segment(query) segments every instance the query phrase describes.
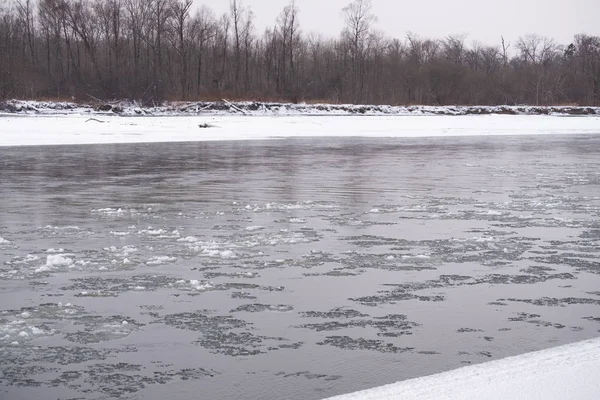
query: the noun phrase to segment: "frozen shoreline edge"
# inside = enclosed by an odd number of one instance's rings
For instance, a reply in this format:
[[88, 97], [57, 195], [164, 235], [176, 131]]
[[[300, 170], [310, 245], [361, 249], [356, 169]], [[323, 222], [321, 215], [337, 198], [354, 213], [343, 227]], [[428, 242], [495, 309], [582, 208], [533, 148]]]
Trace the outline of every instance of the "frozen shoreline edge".
[[0, 114], [0, 146], [24, 146], [186, 142], [269, 140], [297, 138], [419, 138], [481, 136], [591, 135], [600, 135], [600, 116], [570, 117], [559, 115], [465, 115], [452, 118], [446, 116], [406, 115], [371, 115], [367, 116], [345, 115], [323, 115], [312, 117], [297, 115], [204, 115], [184, 116], [168, 115], [136, 116], [94, 115], [82, 113], [56, 114]]
[[443, 400], [476, 399], [485, 400], [544, 399], [549, 400], [556, 399], [575, 398], [581, 400], [595, 399], [600, 391], [600, 338], [580, 342], [461, 368], [437, 374], [399, 382], [363, 391], [332, 397], [326, 400], [390, 400], [394, 399], [411, 400]]
[[410, 116], [423, 115], [427, 116], [496, 115], [554, 115], [577, 116], [600, 116], [600, 107], [570, 106], [511, 106], [505, 105], [493, 106], [408, 106], [334, 104], [301, 104], [266, 102], [236, 102], [222, 101], [200, 102], [168, 102], [158, 106], [145, 106], [129, 101], [120, 101], [90, 104], [71, 102], [9, 100], [0, 102], [0, 114], [33, 115], [69, 115], [73, 114], [94, 115], [151, 116], [195, 116], [218, 115], [272, 115], [295, 116], [299, 115], [314, 116], [353, 115]]

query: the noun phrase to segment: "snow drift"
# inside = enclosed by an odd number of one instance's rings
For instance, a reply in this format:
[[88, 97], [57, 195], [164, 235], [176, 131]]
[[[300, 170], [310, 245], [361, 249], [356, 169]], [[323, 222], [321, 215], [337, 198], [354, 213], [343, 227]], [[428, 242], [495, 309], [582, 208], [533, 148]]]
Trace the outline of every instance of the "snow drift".
[[11, 115], [0, 118], [0, 146], [88, 144], [103, 143], [135, 143], [278, 139], [298, 137], [347, 137], [394, 138], [491, 135], [594, 134], [600, 134], [600, 117], [531, 116], [487, 115], [472, 115], [456, 117], [440, 116], [326, 116], [311, 117], [301, 116], [244, 116], [164, 117], [130, 117], [69, 115], [65, 116], [31, 116]]
[[331, 398], [328, 400], [463, 400], [467, 399], [490, 400], [553, 400], [566, 399], [593, 400], [598, 398], [600, 391], [600, 338], [582, 342], [463, 368], [435, 375], [405, 381], [364, 391]]

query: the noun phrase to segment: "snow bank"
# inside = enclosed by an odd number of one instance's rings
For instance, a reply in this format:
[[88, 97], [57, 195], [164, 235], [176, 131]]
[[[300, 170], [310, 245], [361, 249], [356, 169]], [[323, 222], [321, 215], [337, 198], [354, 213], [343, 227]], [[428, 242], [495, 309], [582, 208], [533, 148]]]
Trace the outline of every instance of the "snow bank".
[[[586, 117], [495, 115], [450, 117], [446, 116], [331, 116], [322, 117], [286, 116], [281, 117], [265, 116], [170, 117], [97, 117], [95, 121], [80, 115], [58, 116], [11, 116], [0, 117], [0, 146], [118, 143], [179, 142], [202, 141], [277, 139], [295, 137], [424, 137], [449, 136], [506, 135], [571, 134], [600, 134], [600, 117]], [[212, 128], [201, 128], [208, 122]]]
[[463, 368], [435, 375], [410, 380], [351, 394], [331, 398], [328, 400], [410, 400], [414, 399], [425, 400], [456, 400], [472, 399], [485, 400], [513, 400], [520, 399], [535, 400], [570, 399], [587, 400], [598, 399], [600, 391], [600, 338], [582, 342]]
[[38, 114], [53, 115], [58, 114], [72, 114], [105, 115], [109, 114], [126, 115], [178, 116], [185, 115], [229, 115], [233, 114], [252, 115], [480, 115], [491, 114], [514, 115], [547, 115], [551, 114], [574, 115], [600, 115], [600, 107], [554, 106], [402, 106], [376, 105], [283, 103], [267, 102], [228, 102], [224, 101], [210, 102], [169, 102], [156, 106], [143, 106], [135, 102], [127, 101], [120, 101], [95, 105], [67, 102], [54, 102], [12, 100], [0, 103], [0, 112], [8, 113], [33, 115]]

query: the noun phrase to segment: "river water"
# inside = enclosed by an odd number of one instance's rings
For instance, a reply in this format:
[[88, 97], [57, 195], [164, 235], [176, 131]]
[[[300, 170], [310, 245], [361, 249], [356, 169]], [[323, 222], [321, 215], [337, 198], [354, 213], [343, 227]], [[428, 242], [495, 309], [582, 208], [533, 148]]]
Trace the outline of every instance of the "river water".
[[0, 398], [5, 399], [316, 399], [599, 336], [600, 321], [600, 136], [557, 136], [481, 137], [420, 139], [300, 139], [272, 141], [0, 148]]

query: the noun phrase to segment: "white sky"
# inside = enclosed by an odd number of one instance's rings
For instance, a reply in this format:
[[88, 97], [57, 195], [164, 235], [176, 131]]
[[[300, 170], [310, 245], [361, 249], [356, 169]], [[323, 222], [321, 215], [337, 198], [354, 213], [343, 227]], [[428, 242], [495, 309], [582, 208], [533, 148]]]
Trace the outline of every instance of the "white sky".
[[[551, 37], [561, 44], [570, 44], [575, 33], [586, 33], [600, 36], [600, 0], [415, 0], [372, 0], [374, 12], [378, 19], [376, 28], [383, 31], [389, 36], [404, 38], [407, 32], [412, 32], [422, 37], [442, 38], [450, 34], [467, 34], [467, 44], [475, 41], [494, 45], [499, 44], [501, 34], [510, 42], [514, 42], [521, 36], [530, 33]], [[300, 12], [300, 25], [303, 32], [318, 32], [329, 38], [339, 35], [343, 25], [341, 10], [351, 0], [295, 0]], [[262, 34], [266, 27], [274, 25], [277, 16], [289, 0], [242, 0], [243, 4], [250, 7], [255, 13], [255, 24], [258, 32]], [[194, 0], [196, 8], [203, 4], [209, 6], [218, 16], [229, 10], [229, 0]]]

